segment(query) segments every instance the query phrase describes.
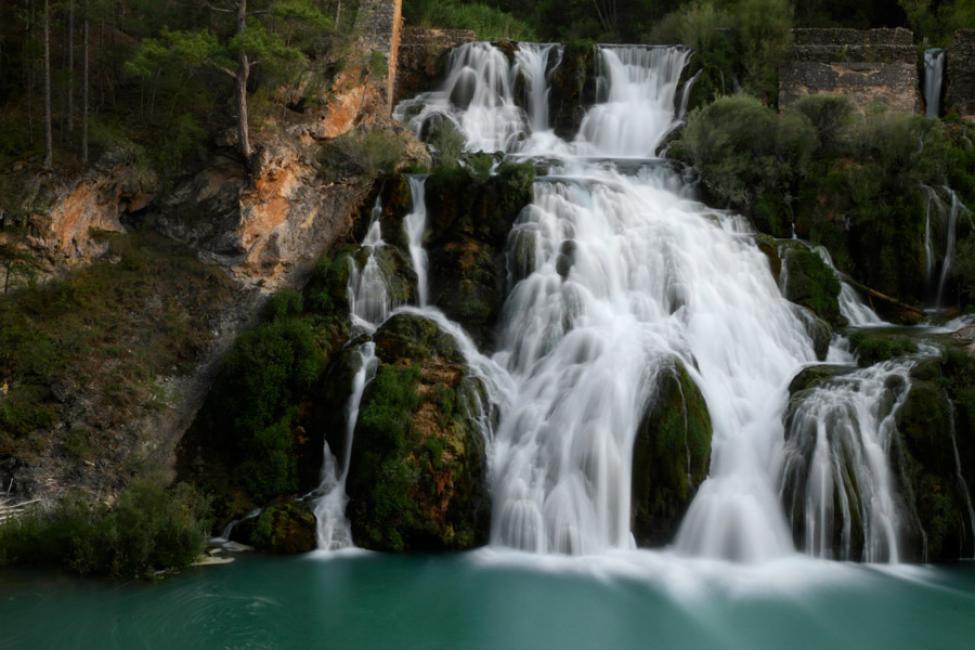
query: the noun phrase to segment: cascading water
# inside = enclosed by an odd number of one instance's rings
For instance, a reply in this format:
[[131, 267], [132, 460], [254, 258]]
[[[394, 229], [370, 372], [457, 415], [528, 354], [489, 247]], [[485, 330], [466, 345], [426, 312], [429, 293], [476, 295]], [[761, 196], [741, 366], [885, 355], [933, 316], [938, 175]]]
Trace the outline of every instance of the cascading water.
[[839, 281], [841, 286], [838, 302], [841, 315], [846, 318], [850, 325], [856, 327], [873, 327], [890, 325], [864, 302], [854, 288], [845, 280], [843, 276], [835, 266], [831, 256], [825, 247], [818, 246], [813, 249], [834, 273]]
[[359, 364], [353, 379], [352, 391], [345, 409], [346, 424], [341, 465], [326, 443], [320, 489], [322, 496], [315, 505], [314, 512], [317, 522], [317, 545], [319, 549], [335, 550], [352, 546], [351, 528], [345, 514], [348, 499], [345, 488], [347, 479], [355, 428], [357, 422], [360, 404], [366, 387], [375, 375], [377, 367], [374, 343], [368, 342], [359, 347]]
[[[441, 89], [401, 103], [393, 114], [396, 119], [409, 122], [420, 134], [439, 121], [449, 122], [463, 135], [468, 151], [511, 152], [520, 150], [533, 133], [541, 133], [548, 129], [548, 93], [547, 74], [552, 65], [552, 56], [561, 57], [561, 46], [519, 43], [515, 66], [510, 65], [504, 53], [489, 43], [475, 42], [463, 45], [453, 51], [449, 57], [447, 78]], [[525, 97], [518, 97], [515, 91], [520, 79], [525, 82]]]
[[420, 175], [409, 176], [413, 208], [409, 215], [404, 219], [404, 228], [414, 270], [417, 276], [417, 298], [419, 306], [424, 308], [427, 304], [429, 294], [428, 279], [428, 257], [423, 245], [423, 240], [426, 227], [427, 212], [425, 197], [425, 188], [426, 176]]
[[365, 264], [360, 268], [355, 261], [350, 259], [351, 265], [348, 288], [349, 304], [353, 323], [367, 330], [371, 330], [386, 319], [392, 307], [388, 286], [388, 281], [380, 267], [375, 253], [377, 248], [385, 245], [382, 237], [380, 219], [382, 207], [378, 199], [372, 213], [372, 218], [365, 238], [362, 243], [362, 247], [366, 251], [367, 257]]
[[578, 139], [581, 152], [590, 155], [618, 157], [653, 157], [666, 137], [679, 123], [675, 120], [676, 100], [680, 78], [690, 56], [690, 50], [677, 47], [614, 46], [602, 48], [600, 56], [600, 76], [597, 86], [600, 102], [589, 111], [582, 123]]
[[[935, 309], [943, 308], [944, 295], [954, 262], [957, 233], [957, 221], [962, 212], [967, 210], [955, 191], [948, 187], [941, 188], [948, 201], [943, 200], [935, 188], [922, 186], [928, 198], [926, 209], [924, 250], [925, 250], [926, 280], [929, 290], [933, 292]], [[943, 234], [945, 241], [939, 269], [938, 264], [938, 253], [935, 247], [935, 239], [938, 234]], [[937, 225], [933, 219], [934, 214], [939, 216]], [[937, 271], [937, 281], [934, 277]]]
[[[782, 297], [744, 219], [695, 203], [683, 181], [655, 154], [681, 120], [689, 89], [679, 83], [690, 52], [678, 47], [607, 46], [600, 49], [599, 102], [588, 111], [572, 141], [560, 140], [547, 127], [547, 93], [539, 90], [551, 67], [549, 46], [520, 46], [512, 64], [490, 44], [475, 42], [453, 52], [443, 89], [400, 104], [396, 114], [423, 135], [435, 120], [449, 120], [465, 138], [467, 149], [531, 156], [549, 171], [536, 180], [533, 204], [524, 210], [509, 234], [507, 253], [510, 292], [504, 306], [495, 358], [486, 360], [460, 331], [455, 333], [475, 374], [488, 384], [486, 412], [498, 414], [496, 427], [485, 421], [493, 502], [491, 542], [527, 551], [587, 554], [635, 546], [630, 527], [633, 439], [664, 371], [680, 363], [704, 395], [714, 428], [710, 472], [684, 516], [674, 548], [680, 553], [754, 561], [790, 554], [795, 548], [781, 500], [781, 480], [798, 472], [795, 439], [813, 440], [816, 453], [807, 469], [813, 478], [789, 515], [807, 522], [800, 543], [814, 554], [829, 555], [836, 518], [828, 521], [826, 491], [835, 485], [833, 460], [856, 449], [857, 510], [842, 515], [862, 522], [866, 559], [897, 560], [900, 521], [886, 448], [894, 405], [882, 412], [879, 394], [891, 376], [906, 381], [907, 365], [890, 364], [860, 371], [822, 387], [790, 416], [790, 445], [785, 444], [784, 418], [789, 401], [788, 384], [800, 369], [815, 362], [814, 346], [798, 309]], [[884, 324], [845, 281], [840, 299], [843, 316], [857, 326]], [[519, 76], [527, 80], [524, 107], [518, 107], [513, 89]], [[418, 310], [448, 329], [457, 328], [433, 308]], [[852, 533], [836, 555], [853, 556], [856, 536]], [[829, 358], [848, 363], [850, 356], [838, 348]], [[836, 425], [819, 429], [818, 413]]]
[[905, 507], [900, 501], [889, 461], [891, 447], [896, 430], [895, 415], [908, 394], [910, 382], [909, 373], [914, 361], [884, 363], [834, 378], [827, 383], [798, 394], [788, 417], [785, 467], [781, 483], [784, 502], [792, 520], [797, 542], [805, 552], [822, 557], [849, 560], [861, 559], [871, 562], [897, 562], [901, 555], [901, 542], [910, 523], [903, 515]]
[[940, 114], [940, 104], [945, 64], [945, 49], [932, 48], [924, 51], [924, 95], [926, 110], [926, 116], [930, 118], [937, 118]]

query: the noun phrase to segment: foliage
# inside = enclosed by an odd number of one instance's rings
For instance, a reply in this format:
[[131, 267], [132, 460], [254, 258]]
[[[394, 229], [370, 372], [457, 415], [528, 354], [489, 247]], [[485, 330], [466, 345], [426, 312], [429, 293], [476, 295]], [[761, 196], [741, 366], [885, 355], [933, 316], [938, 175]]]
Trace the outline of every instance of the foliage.
[[899, 4], [905, 13], [910, 26], [914, 30], [916, 40], [929, 47], [944, 47], [948, 45], [955, 31], [975, 26], [975, 5], [969, 0], [899, 0]]
[[910, 337], [900, 335], [874, 332], [862, 330], [850, 334], [849, 339], [852, 352], [857, 356], [858, 364], [862, 367], [866, 367], [901, 356], [917, 353], [917, 345]]
[[201, 304], [211, 309], [233, 299], [229, 280], [212, 268], [206, 267], [178, 246], [149, 237], [129, 236], [110, 239], [111, 255], [61, 280], [14, 290], [0, 304], [0, 382], [8, 386], [0, 398], [0, 454], [52, 443], [38, 431], [52, 425], [66, 407], [55, 395], [70, 386], [89, 385], [98, 396], [98, 416], [109, 429], [126, 410], [151, 404], [157, 376], [187, 369], [210, 343], [209, 315], [199, 308]]
[[402, 136], [388, 131], [375, 129], [357, 129], [335, 139], [323, 146], [320, 157], [321, 162], [330, 174], [357, 173], [376, 175], [392, 173], [397, 165], [405, 157], [406, 145]]
[[792, 246], [787, 249], [783, 258], [783, 273], [786, 279], [784, 290], [786, 298], [809, 309], [819, 317], [834, 325], [846, 324], [839, 311], [838, 298], [841, 287], [835, 273], [822, 259], [818, 254], [802, 246]]
[[407, 0], [404, 6], [405, 17], [411, 24], [470, 30], [475, 32], [480, 39], [485, 40], [509, 39], [514, 40], [536, 40], [535, 32], [528, 24], [501, 10], [484, 3], [469, 3], [456, 0]]
[[144, 578], [187, 567], [203, 552], [207, 537], [207, 502], [185, 483], [168, 490], [159, 479], [148, 478], [134, 481], [120, 496], [112, 507], [79, 496], [65, 498], [49, 511], [35, 511], [0, 525], [0, 565], [41, 566], [59, 566], [81, 575], [101, 575], [125, 578]]
[[798, 190], [798, 183], [806, 174], [816, 139], [815, 131], [807, 118], [794, 112], [786, 112], [781, 117], [752, 97], [738, 95], [721, 98], [704, 108], [696, 110], [691, 114], [680, 139], [671, 148], [672, 155], [690, 162], [701, 172], [705, 188], [710, 198], [718, 203], [752, 214], [761, 230], [778, 237], [790, 236], [791, 212]]

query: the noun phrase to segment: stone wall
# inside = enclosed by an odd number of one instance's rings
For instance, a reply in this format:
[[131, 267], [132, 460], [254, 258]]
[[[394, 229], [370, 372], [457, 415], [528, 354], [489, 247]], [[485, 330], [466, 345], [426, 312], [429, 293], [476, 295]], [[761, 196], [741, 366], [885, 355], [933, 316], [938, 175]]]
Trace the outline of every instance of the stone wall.
[[395, 103], [412, 97], [419, 93], [433, 88], [443, 75], [447, 54], [453, 49], [462, 44], [476, 40], [476, 35], [473, 31], [429, 28], [408, 27], [404, 30], [399, 53], [399, 62], [395, 87]]
[[391, 112], [394, 92], [402, 27], [402, 0], [360, 0], [355, 29], [362, 34], [362, 47], [366, 50], [381, 53], [385, 58], [387, 73], [385, 97]]
[[946, 88], [945, 101], [947, 112], [956, 111], [963, 116], [970, 117], [975, 117], [975, 29], [968, 29], [957, 32], [952, 43], [947, 50]]
[[913, 43], [913, 35], [909, 30], [898, 28], [865, 30], [845, 29], [797, 29], [793, 31], [794, 47], [791, 56], [780, 68], [780, 107], [788, 106], [804, 96], [812, 94], [829, 94], [846, 96], [861, 110], [878, 103], [892, 110], [906, 112], [917, 112], [921, 105], [917, 52]]

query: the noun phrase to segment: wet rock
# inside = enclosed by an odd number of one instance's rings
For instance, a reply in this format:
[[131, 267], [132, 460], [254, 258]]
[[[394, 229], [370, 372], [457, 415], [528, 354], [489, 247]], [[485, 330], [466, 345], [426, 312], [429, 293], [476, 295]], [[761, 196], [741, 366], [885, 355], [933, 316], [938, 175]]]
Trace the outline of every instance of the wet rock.
[[488, 535], [490, 500], [486, 484], [485, 442], [474, 418], [483, 388], [468, 372], [455, 342], [431, 321], [419, 316], [403, 314], [391, 318], [376, 334], [375, 341], [380, 364], [376, 376], [364, 395], [356, 430], [347, 488], [350, 499], [348, 512], [356, 545], [371, 549], [396, 552], [469, 549], [484, 543]]
[[314, 515], [305, 503], [291, 499], [282, 499], [264, 509], [258, 517], [240, 523], [235, 531], [245, 543], [259, 550], [276, 554], [296, 554], [310, 552], [317, 547], [316, 532], [316, 520]]
[[639, 546], [647, 547], [664, 545], [672, 541], [684, 514], [699, 486], [707, 476], [710, 462], [712, 427], [707, 405], [698, 387], [678, 360], [660, 370], [658, 383], [636, 435], [633, 454], [632, 487], [632, 530]]

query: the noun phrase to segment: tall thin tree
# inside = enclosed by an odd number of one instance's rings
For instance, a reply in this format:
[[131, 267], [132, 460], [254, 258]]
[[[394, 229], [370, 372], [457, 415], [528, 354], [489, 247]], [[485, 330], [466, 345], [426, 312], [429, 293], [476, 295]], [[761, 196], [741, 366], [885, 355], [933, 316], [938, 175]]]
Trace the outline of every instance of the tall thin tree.
[[75, 63], [74, 59], [75, 49], [74, 43], [75, 27], [75, 5], [74, 0], [69, 0], [68, 7], [68, 35], [67, 92], [67, 125], [69, 133], [74, 131], [74, 75]]
[[52, 118], [51, 83], [50, 38], [50, 13], [49, 0], [45, 0], [44, 5], [43, 27], [44, 49], [44, 84], [45, 120], [45, 156], [43, 166], [45, 170], [53, 170], [53, 141]]
[[83, 164], [87, 165], [89, 160], [89, 89], [90, 84], [89, 77], [89, 40], [90, 30], [89, 7], [89, 0], [85, 0], [84, 11], [83, 42], [83, 87], [82, 100], [83, 104], [82, 111], [82, 160]]

